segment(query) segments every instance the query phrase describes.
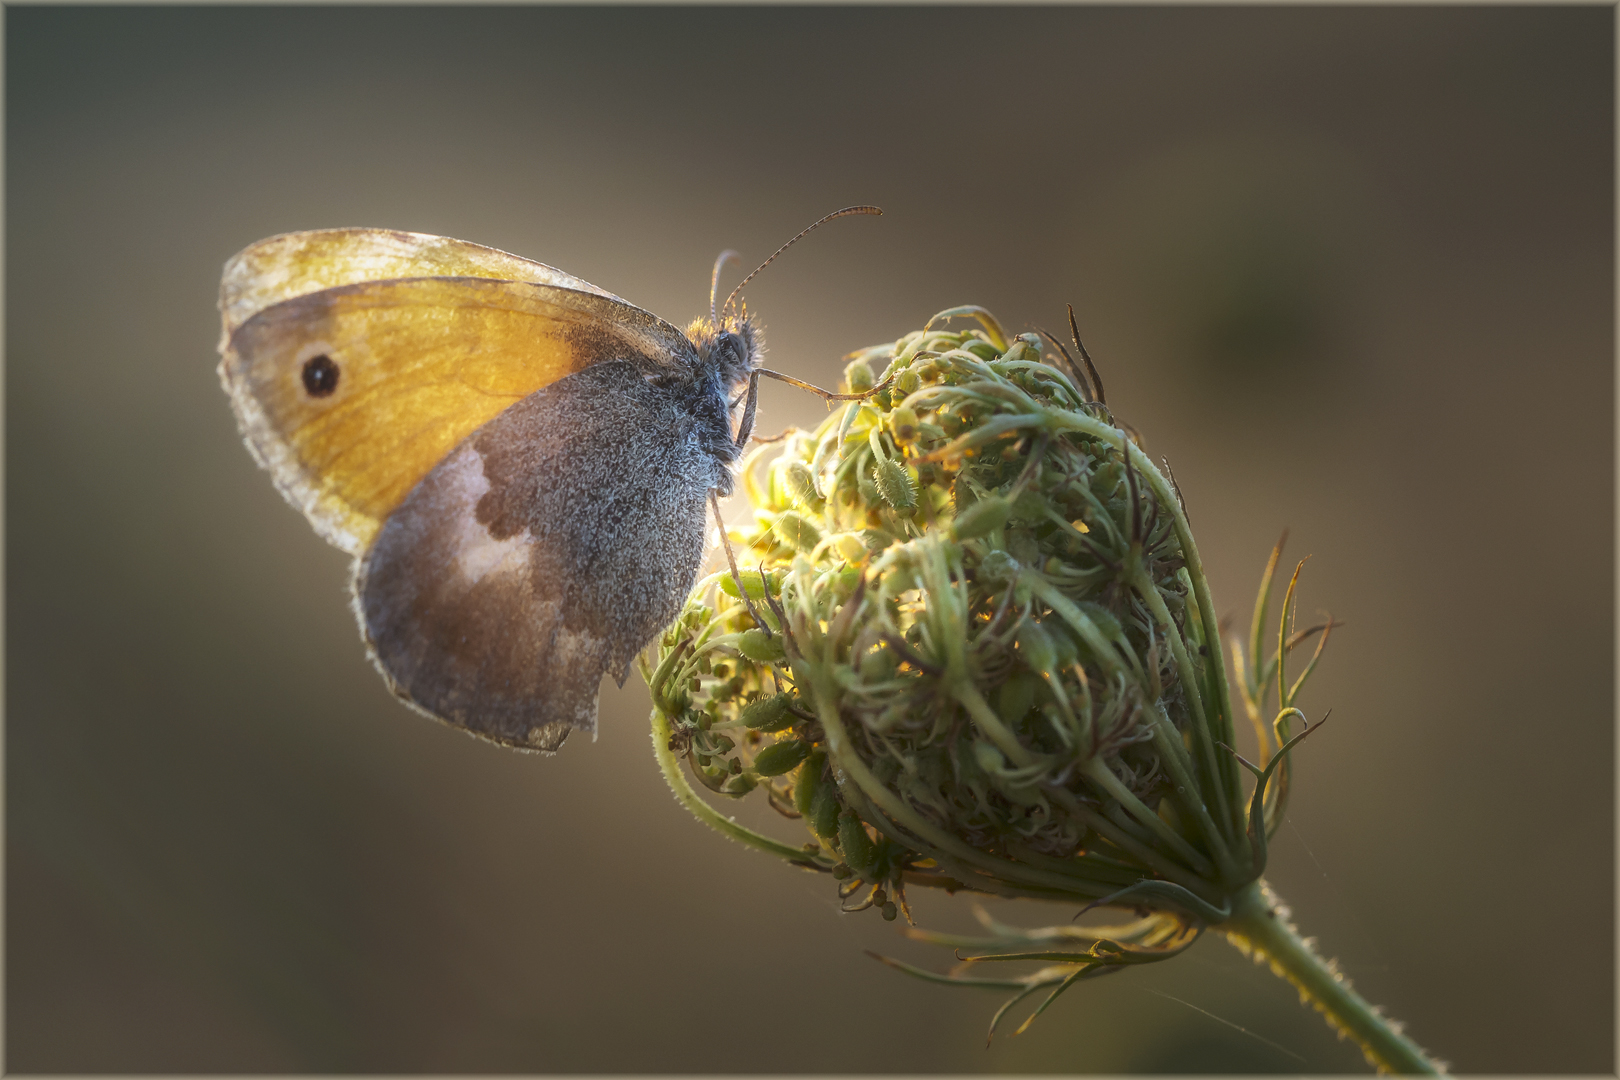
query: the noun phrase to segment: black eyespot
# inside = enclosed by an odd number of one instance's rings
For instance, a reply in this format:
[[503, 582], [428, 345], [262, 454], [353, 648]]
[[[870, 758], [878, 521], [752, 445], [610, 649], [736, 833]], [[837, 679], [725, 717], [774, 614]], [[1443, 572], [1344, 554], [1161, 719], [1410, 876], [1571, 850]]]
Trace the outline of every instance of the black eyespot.
[[305, 361], [302, 370], [302, 381], [307, 393], [313, 397], [325, 397], [333, 393], [337, 386], [340, 372], [337, 364], [327, 354], [320, 354]]

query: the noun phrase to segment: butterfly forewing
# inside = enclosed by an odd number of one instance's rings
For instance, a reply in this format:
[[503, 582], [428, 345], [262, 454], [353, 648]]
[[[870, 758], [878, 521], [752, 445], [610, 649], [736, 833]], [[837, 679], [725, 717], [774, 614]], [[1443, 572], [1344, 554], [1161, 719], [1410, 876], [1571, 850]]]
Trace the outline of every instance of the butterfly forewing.
[[277, 303], [337, 286], [414, 277], [470, 277], [539, 283], [620, 300], [609, 292], [555, 268], [495, 249], [442, 236], [369, 228], [345, 228], [288, 233], [257, 242], [231, 258], [224, 268], [219, 299], [225, 341], [247, 318]]
[[247, 318], [228, 337], [220, 370], [245, 437], [284, 495], [305, 512], [322, 536], [353, 554], [365, 550], [386, 516], [425, 475], [466, 437], [511, 405], [558, 379], [605, 361], [627, 360], [647, 374], [693, 363], [691, 346], [679, 331], [642, 310], [602, 294], [530, 282], [428, 277], [337, 286], [283, 300]]

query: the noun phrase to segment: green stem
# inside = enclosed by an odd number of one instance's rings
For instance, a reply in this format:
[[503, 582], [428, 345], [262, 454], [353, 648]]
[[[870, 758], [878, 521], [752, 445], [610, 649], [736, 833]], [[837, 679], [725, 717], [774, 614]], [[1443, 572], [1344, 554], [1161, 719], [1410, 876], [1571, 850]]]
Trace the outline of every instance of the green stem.
[[1236, 864], [1223, 836], [1211, 817], [1198, 786], [1189, 773], [1185, 746], [1165, 711], [1162, 702], [1157, 702], [1152, 709], [1155, 747], [1172, 782], [1171, 798], [1174, 806], [1195, 823], [1206, 839], [1222, 873], [1229, 880], [1237, 880]]
[[1075, 872], [1059, 874], [1012, 862], [979, 850], [922, 817], [896, 794], [885, 787], [857, 754], [839, 712], [837, 686], [824, 666], [807, 658], [801, 661], [808, 669], [800, 684], [811, 687], [814, 704], [825, 733], [829, 759], [863, 795], [897, 826], [969, 868], [1001, 881], [1050, 889], [1092, 900], [1097, 883]]
[[1038, 757], [1021, 744], [979, 693], [970, 676], [965, 672], [951, 680], [948, 688], [952, 695], [967, 711], [980, 729], [1003, 754], [1017, 767], [1024, 768], [1037, 764]]
[[[1200, 763], [1210, 783], [1206, 797], [1210, 797], [1216, 812], [1224, 820], [1232, 820], [1232, 803], [1227, 797], [1227, 778], [1223, 775], [1214, 747], [1215, 738], [1211, 733], [1211, 720], [1197, 686], [1196, 671], [1173, 619], [1156, 587], [1148, 577], [1144, 564], [1138, 559], [1133, 574], [1133, 586], [1152, 612], [1172, 650], [1181, 683], [1193, 717], [1193, 735]], [[1212, 656], [1217, 667], [1222, 660], [1218, 648]], [[1229, 742], [1231, 734], [1223, 732]]]
[[1205, 878], [1213, 876], [1213, 865], [1162, 818], [1144, 803], [1119, 779], [1102, 759], [1093, 757], [1086, 764], [1084, 772], [1102, 791], [1120, 803], [1129, 815], [1142, 825], [1170, 851], [1181, 857], [1194, 872]]
[[1288, 980], [1313, 1007], [1323, 1014], [1329, 1025], [1358, 1043], [1368, 1061], [1382, 1072], [1424, 1075], [1445, 1075], [1447, 1064], [1432, 1057], [1402, 1032], [1400, 1024], [1384, 1016], [1351, 988], [1350, 984], [1300, 936], [1288, 920], [1288, 911], [1264, 882], [1258, 879], [1233, 897], [1233, 915], [1218, 927], [1242, 953], [1268, 960], [1274, 973]]
[[657, 762], [676, 798], [701, 821], [723, 834], [744, 844], [800, 865], [811, 866], [827, 864], [813, 853], [781, 843], [738, 824], [734, 819], [722, 816], [697, 794], [682, 771], [679, 759], [669, 747], [671, 731], [668, 718], [656, 707], [651, 716], [652, 740]]

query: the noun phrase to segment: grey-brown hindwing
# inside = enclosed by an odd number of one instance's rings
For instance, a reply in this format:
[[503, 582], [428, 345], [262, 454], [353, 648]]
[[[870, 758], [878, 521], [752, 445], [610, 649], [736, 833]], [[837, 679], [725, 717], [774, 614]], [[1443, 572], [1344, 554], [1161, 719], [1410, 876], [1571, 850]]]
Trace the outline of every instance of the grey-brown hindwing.
[[562, 379], [515, 404], [466, 439], [419, 483], [389, 517], [358, 567], [355, 585], [358, 617], [375, 659], [396, 693], [442, 720], [509, 746], [554, 751], [573, 728], [595, 731], [598, 684], [604, 671], [623, 683], [636, 652], [677, 615], [702, 561], [707, 491], [729, 487], [726, 465], [705, 448], [701, 422], [682, 396], [648, 383], [629, 363], [608, 361]]

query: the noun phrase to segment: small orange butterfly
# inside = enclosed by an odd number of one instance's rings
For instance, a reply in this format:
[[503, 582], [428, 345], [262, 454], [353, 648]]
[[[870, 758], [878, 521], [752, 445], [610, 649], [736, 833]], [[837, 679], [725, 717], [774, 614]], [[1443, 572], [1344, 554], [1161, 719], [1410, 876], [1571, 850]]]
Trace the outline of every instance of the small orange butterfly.
[[[622, 685], [634, 656], [679, 613], [703, 558], [706, 503], [733, 490], [732, 469], [752, 431], [759, 375], [796, 381], [763, 368], [762, 332], [733, 299], [683, 331], [614, 295], [549, 266], [460, 240], [379, 229], [337, 229], [280, 235], [257, 243], [227, 261], [221, 285], [221, 378], [249, 448], [282, 493], [327, 540], [355, 556], [353, 605], [371, 655], [396, 696], [433, 717], [510, 747], [554, 752], [574, 728], [595, 732], [599, 678], [609, 672]], [[850, 207], [816, 223], [853, 213], [879, 213], [875, 207]]]

